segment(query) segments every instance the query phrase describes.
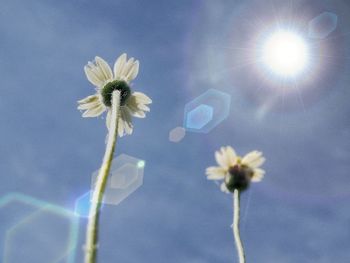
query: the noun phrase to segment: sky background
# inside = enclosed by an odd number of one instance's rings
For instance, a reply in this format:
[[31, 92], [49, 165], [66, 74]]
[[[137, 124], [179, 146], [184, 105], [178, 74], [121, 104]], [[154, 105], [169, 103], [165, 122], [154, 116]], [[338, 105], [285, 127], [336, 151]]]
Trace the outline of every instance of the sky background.
[[[112, 64], [123, 51], [140, 60], [140, 72], [132, 88], [147, 94], [154, 100], [146, 119], [135, 119], [133, 135], [118, 139], [116, 156], [123, 153], [145, 161], [144, 185], [117, 206], [105, 205], [102, 215], [99, 262], [208, 263], [238, 262], [230, 226], [232, 221], [232, 197], [221, 192], [216, 184], [205, 179], [205, 167], [215, 165], [214, 153], [220, 146], [231, 145], [242, 155], [254, 149], [263, 151], [267, 161], [264, 167], [267, 173], [263, 181], [242, 194], [242, 212], [241, 233], [247, 256], [247, 262], [268, 263], [350, 262], [350, 123], [349, 119], [350, 5], [347, 1], [304, 0], [179, 1], [87, 1], [1, 0], [0, 17], [0, 113], [1, 132], [0, 141], [0, 196], [18, 192], [73, 211], [75, 200], [90, 189], [91, 174], [99, 168], [105, 148], [106, 127], [103, 117], [84, 119], [76, 108], [78, 100], [94, 92], [83, 71], [84, 65], [98, 54]], [[312, 51], [311, 65], [303, 76], [283, 83], [264, 70], [254, 57], [261, 44], [261, 35], [278, 27], [295, 29], [305, 38]], [[188, 132], [182, 141], [175, 143], [169, 141], [169, 131], [183, 123], [185, 105], [209, 89], [215, 89], [231, 94], [230, 116], [206, 134]], [[311, 39], [307, 37], [309, 21], [326, 10], [338, 16], [337, 28], [325, 39]], [[32, 242], [31, 236], [41, 235], [47, 244], [57, 245], [61, 236], [45, 235], [45, 229], [52, 228], [54, 220], [47, 220], [18, 239], [23, 247]], [[80, 219], [75, 263], [83, 262], [82, 250], [86, 220]], [[7, 244], [5, 227], [1, 231], [1, 253], [10, 246], [21, 248], [18, 243]], [[0, 221], [19, 210], [2, 207]], [[33, 248], [27, 255], [34, 258], [43, 252]]]

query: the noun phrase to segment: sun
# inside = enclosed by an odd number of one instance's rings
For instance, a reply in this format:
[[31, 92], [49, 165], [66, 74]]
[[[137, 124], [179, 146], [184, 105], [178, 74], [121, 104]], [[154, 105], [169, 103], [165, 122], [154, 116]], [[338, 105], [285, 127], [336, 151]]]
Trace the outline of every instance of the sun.
[[298, 75], [304, 71], [307, 65], [309, 60], [309, 56], [308, 47], [306, 43], [303, 38], [296, 33], [289, 31], [285, 31], [279, 30], [269, 35], [263, 45], [262, 50], [262, 60], [265, 66], [273, 73], [282, 77], [294, 77]]

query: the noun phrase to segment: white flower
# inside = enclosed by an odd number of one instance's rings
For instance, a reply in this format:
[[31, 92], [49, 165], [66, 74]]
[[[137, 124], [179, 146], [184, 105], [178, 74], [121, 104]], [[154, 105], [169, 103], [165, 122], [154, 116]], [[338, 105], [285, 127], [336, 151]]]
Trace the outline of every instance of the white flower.
[[227, 147], [223, 147], [218, 151], [215, 152], [215, 157], [217, 162], [219, 166], [215, 166], [209, 167], [206, 170], [207, 180], [225, 180], [221, 185], [221, 190], [224, 192], [233, 192], [234, 189], [245, 190], [249, 185], [250, 181], [255, 182], [261, 181], [265, 173], [265, 171], [259, 167], [265, 162], [262, 152], [257, 151], [253, 151], [247, 154], [242, 158], [238, 156], [232, 147], [228, 146]]
[[133, 58], [127, 59], [127, 56], [124, 52], [116, 61], [114, 65], [113, 72], [107, 62], [96, 55], [94, 62], [89, 62], [84, 68], [87, 78], [92, 84], [96, 86], [96, 94], [87, 97], [78, 101], [78, 109], [84, 111], [82, 117], [96, 117], [107, 111], [106, 124], [108, 129], [110, 125], [111, 111], [111, 98], [113, 90], [119, 90], [121, 94], [120, 108], [118, 122], [118, 134], [120, 137], [126, 134], [131, 134], [133, 130], [132, 117], [145, 118], [145, 112], [151, 111], [147, 105], [152, 103], [152, 100], [144, 94], [140, 92], [131, 92], [130, 86], [130, 82], [136, 78], [139, 70], [139, 61]]

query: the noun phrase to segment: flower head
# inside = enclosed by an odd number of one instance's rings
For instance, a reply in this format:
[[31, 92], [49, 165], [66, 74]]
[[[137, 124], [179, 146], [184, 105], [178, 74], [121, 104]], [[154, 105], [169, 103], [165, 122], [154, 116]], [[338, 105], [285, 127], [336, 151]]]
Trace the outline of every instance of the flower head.
[[221, 185], [221, 190], [224, 192], [234, 192], [235, 189], [242, 191], [248, 188], [250, 182], [257, 182], [261, 181], [265, 173], [265, 171], [259, 167], [265, 162], [262, 152], [257, 151], [253, 151], [247, 154], [242, 158], [238, 156], [232, 147], [228, 146], [227, 147], [223, 147], [218, 151], [215, 152], [215, 157], [217, 162], [219, 166], [208, 167], [206, 170], [207, 178], [209, 180], [223, 180], [223, 183]]
[[131, 134], [133, 130], [132, 117], [145, 118], [145, 112], [150, 111], [149, 107], [147, 105], [152, 103], [152, 100], [147, 96], [140, 92], [132, 92], [130, 85], [131, 81], [135, 79], [139, 70], [139, 61], [133, 58], [127, 59], [127, 56], [124, 52], [116, 61], [112, 70], [106, 61], [96, 55], [94, 62], [89, 62], [84, 68], [87, 78], [96, 88], [96, 93], [83, 99], [78, 101], [78, 109], [84, 111], [82, 117], [96, 117], [107, 111], [106, 124], [108, 129], [110, 125], [111, 111], [111, 101], [113, 90], [120, 90], [120, 111], [118, 121], [118, 134], [120, 137], [126, 134]]

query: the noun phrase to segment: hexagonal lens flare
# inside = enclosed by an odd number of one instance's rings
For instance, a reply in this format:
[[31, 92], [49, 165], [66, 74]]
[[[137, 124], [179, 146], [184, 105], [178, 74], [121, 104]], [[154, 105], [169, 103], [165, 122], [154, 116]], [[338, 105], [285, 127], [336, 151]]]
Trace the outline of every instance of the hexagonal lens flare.
[[226, 119], [229, 113], [231, 99], [230, 95], [224, 92], [214, 89], [210, 89], [190, 102], [186, 104], [185, 108], [184, 119], [184, 128], [188, 131], [203, 133], [207, 133], [215, 127], [225, 119]]
[[329, 12], [324, 12], [312, 19], [308, 24], [308, 33], [309, 37], [317, 39], [323, 39], [325, 38], [335, 30], [337, 26], [338, 18], [336, 14]]
[[[117, 205], [140, 187], [143, 183], [143, 175], [145, 163], [144, 161], [130, 156], [125, 154], [121, 154], [112, 161], [111, 172], [108, 180], [106, 189], [103, 201], [106, 204]], [[92, 188], [93, 190], [98, 174], [98, 170], [93, 173], [92, 178]]]
[[213, 108], [208, 105], [202, 104], [197, 107], [189, 112], [188, 111], [186, 122], [186, 127], [190, 129], [196, 129], [198, 130], [202, 128], [206, 125], [212, 120], [213, 116]]
[[12, 193], [0, 198], [0, 215], [2, 219], [0, 227], [0, 231], [3, 237], [0, 241], [1, 245], [0, 256], [0, 261], [6, 263], [15, 263], [19, 262], [34, 263], [44, 263], [64, 262], [71, 263], [75, 262], [75, 254], [78, 236], [78, 219], [74, 213], [59, 206], [18, 193]]
[[80, 217], [86, 218], [89, 217], [90, 210], [91, 204], [92, 191], [87, 191], [87, 192], [83, 194], [76, 199], [75, 206], [75, 214]]
[[173, 129], [172, 129], [169, 134], [169, 141], [174, 142], [179, 142], [184, 138], [186, 134], [186, 130], [182, 127], [177, 127]]

